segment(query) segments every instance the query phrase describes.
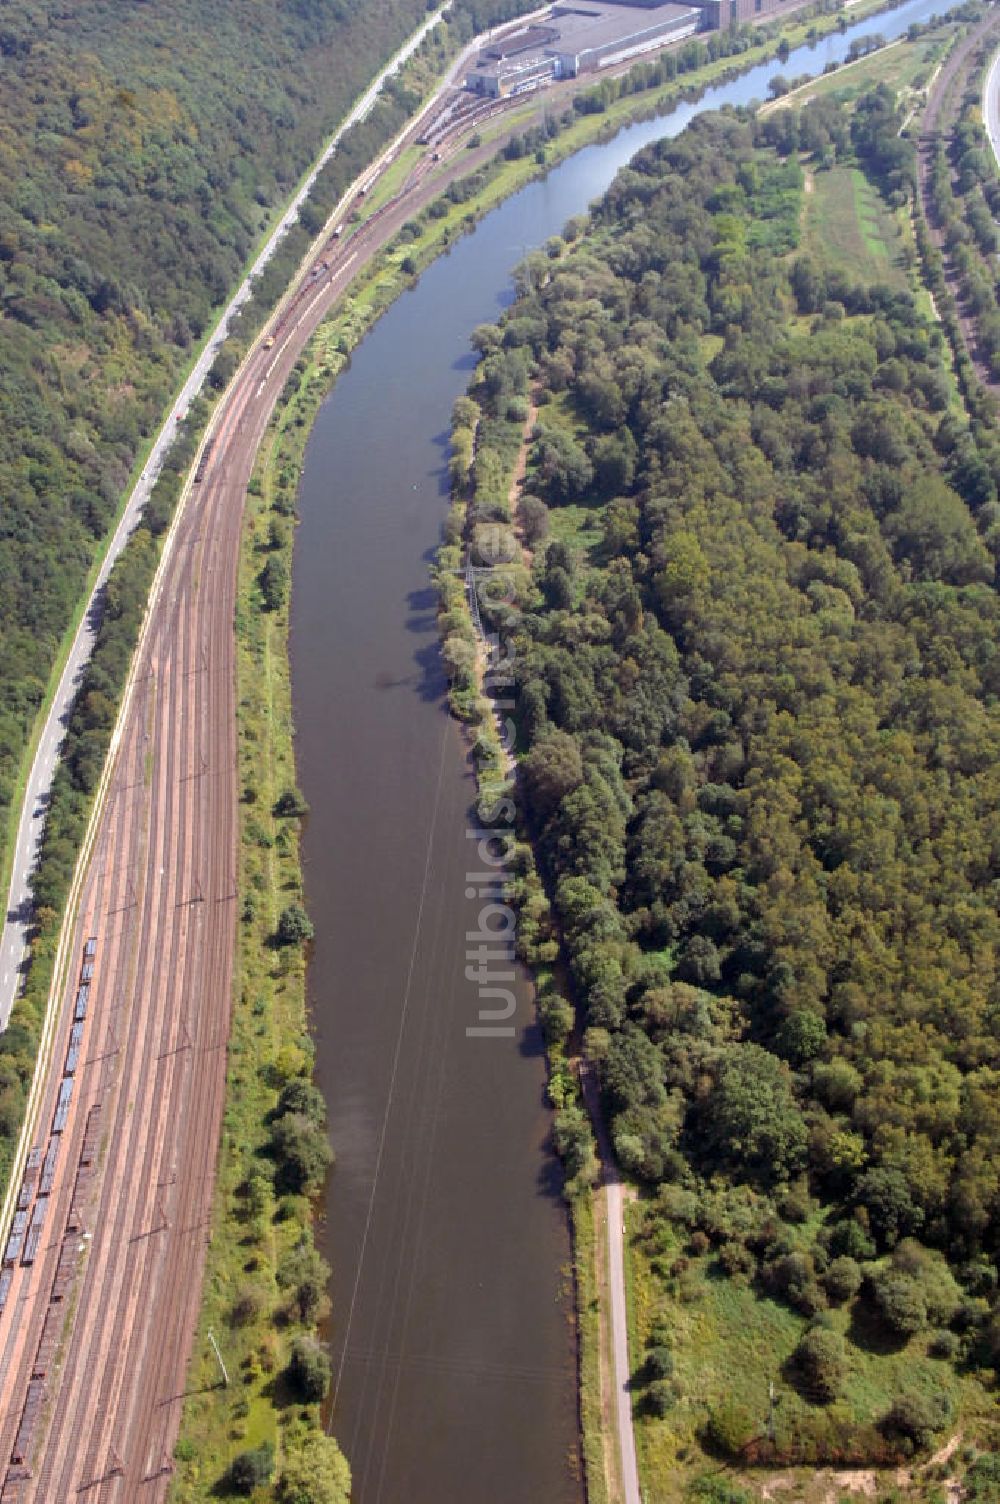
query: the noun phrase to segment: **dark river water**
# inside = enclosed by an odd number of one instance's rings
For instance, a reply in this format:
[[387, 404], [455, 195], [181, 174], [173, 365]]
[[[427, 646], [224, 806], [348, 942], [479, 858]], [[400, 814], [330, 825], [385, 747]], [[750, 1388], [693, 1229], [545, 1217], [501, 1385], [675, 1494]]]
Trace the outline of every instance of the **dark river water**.
[[639, 146], [679, 131], [700, 110], [764, 97], [776, 71], [791, 77], [845, 56], [851, 37], [873, 31], [892, 37], [943, 8], [929, 0], [916, 1], [751, 72], [665, 118], [631, 127], [608, 144], [585, 150], [507, 202], [428, 270], [366, 339], [319, 414], [305, 460], [293, 580], [292, 659], [299, 782], [312, 809], [303, 838], [307, 901], [317, 932], [309, 983], [317, 1050], [317, 1078], [326, 1096], [337, 1163], [330, 1181], [322, 1241], [333, 1267], [331, 1340], [337, 1386], [331, 1425], [353, 1465], [356, 1504], [579, 1504], [575, 1351], [568, 1272], [570, 1249], [558, 1168], [549, 1150], [541, 1044], [522, 977], [514, 1038], [467, 1036], [480, 1006], [476, 982], [466, 980], [466, 933], [476, 930], [481, 901], [466, 899], [467, 873], [477, 869], [470, 811], [474, 793], [463, 738], [446, 713], [428, 568], [447, 506], [446, 468], [450, 411], [473, 369], [468, 334], [508, 303], [513, 265], [602, 192]]

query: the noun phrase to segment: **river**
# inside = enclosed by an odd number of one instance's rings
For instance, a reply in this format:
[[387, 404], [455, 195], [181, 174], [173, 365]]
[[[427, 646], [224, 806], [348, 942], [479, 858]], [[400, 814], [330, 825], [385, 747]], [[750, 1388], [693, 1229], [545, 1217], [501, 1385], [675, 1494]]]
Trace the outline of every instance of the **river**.
[[363, 343], [318, 416], [306, 454], [294, 564], [291, 644], [299, 782], [311, 807], [302, 842], [307, 898], [317, 933], [309, 980], [320, 1084], [327, 1099], [337, 1163], [329, 1184], [322, 1241], [333, 1266], [334, 1430], [353, 1466], [356, 1504], [580, 1504], [569, 1238], [558, 1169], [548, 1148], [542, 1051], [523, 977], [514, 1039], [469, 1037], [479, 1004], [476, 985], [465, 979], [467, 932], [476, 930], [480, 901], [466, 897], [466, 874], [477, 867], [469, 813], [474, 791], [462, 736], [447, 716], [428, 569], [446, 509], [449, 412], [473, 368], [468, 334], [508, 304], [512, 266], [596, 198], [641, 145], [678, 132], [700, 111], [764, 97], [773, 74], [796, 75], [845, 57], [851, 38], [876, 31], [891, 38], [943, 8], [929, 0], [912, 2], [756, 68], [663, 118], [624, 129], [613, 141], [581, 152], [494, 211], [397, 302]]

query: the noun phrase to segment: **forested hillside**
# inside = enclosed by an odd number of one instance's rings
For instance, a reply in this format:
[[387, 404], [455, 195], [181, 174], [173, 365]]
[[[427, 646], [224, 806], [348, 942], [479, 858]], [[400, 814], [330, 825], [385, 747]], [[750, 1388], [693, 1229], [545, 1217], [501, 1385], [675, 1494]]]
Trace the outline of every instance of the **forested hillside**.
[[[999, 452], [993, 432], [971, 430], [957, 400], [940, 330], [925, 323], [909, 293], [858, 283], [797, 250], [806, 175], [858, 163], [896, 206], [913, 194], [913, 158], [886, 90], [864, 96], [851, 118], [830, 100], [759, 123], [716, 115], [643, 152], [619, 177], [584, 229], [535, 259], [500, 327], [477, 332], [482, 361], [458, 429], [478, 428], [467, 536], [479, 561], [510, 572], [516, 606], [485, 610], [515, 665], [521, 796], [590, 1061], [598, 1074], [619, 1160], [645, 1191], [635, 1248], [639, 1375], [652, 1428], [643, 1442], [667, 1499], [693, 1440], [736, 1459], [891, 1460], [923, 1446], [961, 1410], [974, 1434], [1000, 1354], [996, 1256], [1000, 1231], [1000, 1046], [997, 1039], [1000, 845]], [[454, 605], [442, 620], [457, 706], [476, 713], [470, 629]], [[583, 1115], [560, 1077], [556, 1133], [572, 1176], [587, 1164]], [[512, 518], [505, 477], [532, 399], [538, 404], [523, 494]], [[536, 960], [554, 957], [535, 901], [522, 910], [522, 936]], [[559, 1055], [574, 1016], [550, 989], [542, 1014]], [[780, 1395], [769, 1421], [767, 1384]]]
[[179, 0], [169, 5], [113, 0], [10, 0], [0, 13], [0, 406], [0, 840], [26, 733], [95, 548], [114, 513], [139, 446], [164, 412], [179, 374], [267, 222], [354, 96], [426, 11], [420, 0], [321, 0]]

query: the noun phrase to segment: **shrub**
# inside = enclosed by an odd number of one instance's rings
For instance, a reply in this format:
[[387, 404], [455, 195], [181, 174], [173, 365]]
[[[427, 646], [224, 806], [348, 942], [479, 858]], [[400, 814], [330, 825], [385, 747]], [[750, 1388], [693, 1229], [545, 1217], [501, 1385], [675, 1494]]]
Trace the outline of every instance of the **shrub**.
[[791, 1253], [773, 1261], [767, 1268], [767, 1280], [773, 1292], [803, 1314], [812, 1316], [827, 1306], [826, 1296], [817, 1279], [813, 1260], [809, 1255], [801, 1253]]
[[838, 1333], [818, 1327], [807, 1331], [794, 1353], [793, 1360], [801, 1381], [801, 1386], [807, 1397], [825, 1403], [833, 1401], [842, 1391], [846, 1377], [847, 1365], [843, 1340]]
[[960, 1344], [957, 1335], [948, 1329], [940, 1329], [932, 1334], [928, 1347], [928, 1352], [931, 1357], [951, 1361], [957, 1357]]
[[908, 1338], [923, 1329], [927, 1322], [927, 1308], [919, 1282], [903, 1272], [890, 1268], [871, 1275], [870, 1282], [876, 1308], [883, 1323], [894, 1334], [902, 1338]]
[[246, 1284], [238, 1290], [233, 1302], [230, 1313], [231, 1323], [235, 1326], [244, 1325], [254, 1320], [265, 1308], [267, 1301], [266, 1294], [259, 1285]]
[[706, 1429], [706, 1440], [710, 1447], [728, 1457], [739, 1457], [754, 1437], [758, 1428], [748, 1407], [736, 1400], [726, 1399], [710, 1411]]
[[967, 1501], [975, 1501], [975, 1504], [997, 1504], [1000, 1499], [1000, 1454], [992, 1453], [984, 1453], [975, 1459], [965, 1475], [964, 1484], [964, 1496]]
[[839, 1304], [851, 1299], [857, 1294], [862, 1282], [862, 1272], [856, 1260], [845, 1254], [833, 1260], [823, 1276], [823, 1285], [830, 1299]]
[[925, 1448], [934, 1436], [948, 1424], [951, 1417], [951, 1405], [947, 1396], [937, 1391], [928, 1395], [913, 1393], [899, 1396], [893, 1403], [882, 1422], [882, 1428], [888, 1435], [898, 1437], [918, 1448]]
[[808, 1219], [812, 1208], [812, 1203], [807, 1191], [799, 1186], [789, 1190], [781, 1200], [779, 1208], [782, 1216], [786, 1221], [797, 1224], [805, 1223]]
[[756, 1270], [756, 1261], [752, 1253], [739, 1241], [731, 1241], [724, 1244], [719, 1253], [719, 1262], [726, 1274], [733, 1278], [746, 1283]]
[[830, 1251], [834, 1256], [843, 1255], [862, 1260], [873, 1258], [877, 1250], [873, 1241], [859, 1223], [853, 1219], [848, 1219], [835, 1224], [831, 1230], [830, 1243]]
[[703, 1475], [695, 1479], [687, 1490], [686, 1498], [694, 1504], [751, 1504], [751, 1497], [746, 1491], [717, 1473]]

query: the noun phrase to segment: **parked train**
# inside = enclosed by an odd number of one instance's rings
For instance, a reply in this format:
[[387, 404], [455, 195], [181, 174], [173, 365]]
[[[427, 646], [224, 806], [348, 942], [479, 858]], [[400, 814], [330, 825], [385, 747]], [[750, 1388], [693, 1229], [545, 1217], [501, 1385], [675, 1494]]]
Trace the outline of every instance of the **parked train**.
[[44, 1158], [41, 1144], [34, 1146], [28, 1154], [16, 1203], [14, 1217], [4, 1250], [0, 1270], [0, 1314], [10, 1294], [14, 1268], [19, 1261], [24, 1267], [30, 1266], [36, 1258], [55, 1178], [62, 1136], [66, 1127], [83, 1040], [84, 1025], [94, 973], [98, 939], [91, 935], [84, 944], [68, 1045]]

